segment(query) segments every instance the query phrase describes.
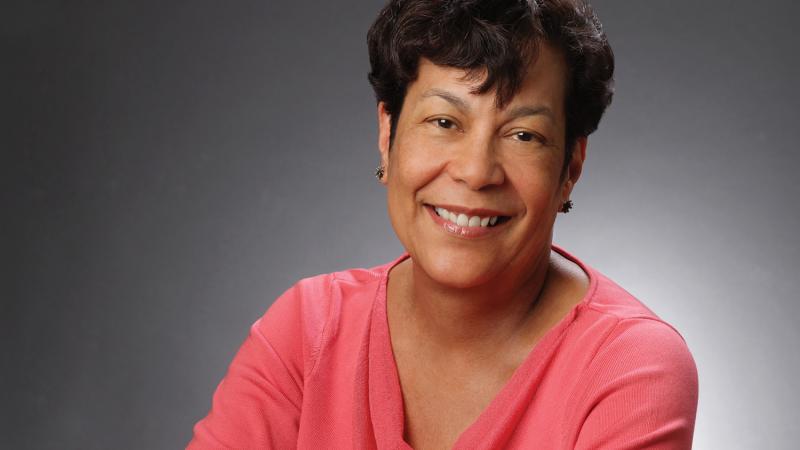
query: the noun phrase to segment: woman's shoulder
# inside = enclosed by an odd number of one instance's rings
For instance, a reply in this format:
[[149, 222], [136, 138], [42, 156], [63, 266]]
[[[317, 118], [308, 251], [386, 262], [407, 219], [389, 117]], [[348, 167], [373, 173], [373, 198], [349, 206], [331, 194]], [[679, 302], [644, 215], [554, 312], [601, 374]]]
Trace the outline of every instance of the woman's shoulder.
[[583, 300], [575, 310], [575, 314], [560, 344], [555, 366], [557, 375], [573, 373], [575, 390], [567, 403], [580, 419], [581, 435], [574, 448], [599, 439], [621, 449], [634, 439], [638, 441], [645, 438], [654, 442], [669, 433], [682, 442], [691, 442], [698, 399], [699, 386], [698, 371], [687, 342], [675, 326], [660, 317], [647, 305], [604, 274], [568, 255], [590, 275], [590, 286]]
[[689, 353], [684, 338], [675, 326], [661, 317], [644, 302], [611, 279], [602, 273], [594, 269], [590, 269], [595, 280], [592, 284], [592, 291], [586, 302], [586, 312], [597, 316], [593, 320], [602, 321], [608, 324], [608, 332], [611, 333], [612, 325], [616, 332], [624, 330], [629, 337], [636, 335], [643, 342], [649, 342], [661, 340], [660, 344], [665, 345], [670, 341], [671, 347]]
[[599, 279], [595, 298], [587, 305], [568, 338], [565, 348], [570, 350], [571, 361], [580, 365], [571, 404], [581, 422], [581, 433], [575, 446], [582, 448], [590, 442], [607, 442], [611, 447], [622, 448], [635, 441], [649, 448], [669, 435], [682, 448], [690, 448], [699, 396], [699, 380], [697, 367], [686, 340], [673, 325], [662, 319], [629, 293], [607, 278]]
[[642, 301], [604, 274], [593, 268], [590, 268], [592, 277], [594, 278], [591, 295], [587, 303], [587, 307], [603, 313], [617, 317], [621, 319], [639, 317], [660, 320], [662, 319]]
[[553, 244], [553, 249], [560, 255], [573, 263], [583, 271], [589, 278], [588, 287], [580, 303], [582, 308], [590, 309], [620, 318], [636, 316], [658, 318], [656, 314], [642, 302], [607, 276], [561, 247]]
[[572, 338], [580, 342], [579, 348], [595, 350], [589, 353], [605, 352], [630, 357], [631, 352], [637, 353], [644, 358], [658, 354], [663, 358], [668, 354], [673, 358], [680, 360], [689, 368], [693, 365], [692, 356], [684, 337], [675, 326], [659, 316], [645, 303], [603, 273], [581, 261], [561, 248], [556, 248], [559, 252], [580, 266], [591, 278], [586, 294], [576, 309], [575, 321], [570, 325]]
[[385, 289], [385, 279], [390, 268], [403, 257], [393, 261], [372, 267], [346, 269], [302, 278], [293, 285], [274, 302], [291, 303], [297, 308], [303, 309], [308, 313], [318, 310], [326, 310], [330, 308], [332, 302], [344, 302], [351, 306], [356, 306], [360, 304], [371, 306], [373, 300], [380, 290]]
[[336, 334], [340, 328], [355, 327], [368, 321], [370, 311], [379, 294], [385, 290], [385, 281], [388, 270], [403, 257], [391, 262], [368, 268], [352, 268], [303, 278], [296, 282], [270, 305], [266, 312], [258, 321], [257, 327], [265, 331], [271, 330], [291, 334], [288, 330], [295, 330], [295, 334], [301, 334], [307, 342], [320, 345], [320, 339]]
[[303, 407], [305, 386], [315, 373], [322, 373], [324, 378], [343, 375], [342, 368], [355, 367], [352, 363], [336, 359], [337, 364], [319, 369], [327, 351], [354, 360], [358, 358], [364, 330], [368, 329], [371, 307], [381, 288], [390, 263], [370, 268], [357, 268], [307, 277], [296, 282], [273, 302], [266, 311], [253, 325], [214, 395], [211, 413], [196, 425], [192, 448], [287, 448], [297, 441], [297, 422]]

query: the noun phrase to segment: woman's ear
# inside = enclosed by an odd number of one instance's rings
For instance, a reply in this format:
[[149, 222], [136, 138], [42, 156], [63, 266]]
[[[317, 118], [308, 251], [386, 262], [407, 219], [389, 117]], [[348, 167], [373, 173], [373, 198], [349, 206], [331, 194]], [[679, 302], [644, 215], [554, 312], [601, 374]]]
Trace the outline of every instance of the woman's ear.
[[379, 131], [378, 136], [378, 144], [380, 155], [380, 164], [384, 170], [384, 175], [379, 181], [385, 185], [389, 175], [389, 151], [391, 143], [391, 117], [386, 108], [385, 102], [379, 102], [377, 107]]
[[580, 177], [582, 171], [582, 167], [586, 157], [586, 150], [588, 143], [587, 137], [579, 137], [576, 141], [572, 150], [571, 158], [567, 166], [562, 189], [562, 201], [566, 201], [569, 200], [571, 192]]

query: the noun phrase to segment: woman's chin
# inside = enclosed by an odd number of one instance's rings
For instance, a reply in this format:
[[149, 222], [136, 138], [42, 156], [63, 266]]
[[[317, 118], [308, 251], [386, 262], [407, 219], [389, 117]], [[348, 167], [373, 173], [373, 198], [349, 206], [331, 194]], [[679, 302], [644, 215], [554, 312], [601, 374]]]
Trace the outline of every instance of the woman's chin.
[[478, 287], [489, 283], [499, 275], [499, 271], [496, 266], [489, 261], [484, 261], [472, 259], [454, 258], [445, 256], [421, 255], [415, 262], [428, 278], [440, 285], [457, 289], [466, 289]]

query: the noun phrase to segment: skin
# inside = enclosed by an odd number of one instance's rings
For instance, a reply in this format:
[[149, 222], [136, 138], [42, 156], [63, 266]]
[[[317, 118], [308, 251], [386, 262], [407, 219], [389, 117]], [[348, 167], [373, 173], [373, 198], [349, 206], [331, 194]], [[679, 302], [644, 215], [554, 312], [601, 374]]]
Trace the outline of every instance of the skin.
[[[543, 44], [518, 93], [503, 109], [497, 109], [494, 91], [479, 95], [471, 94], [482, 79], [469, 81], [465, 71], [420, 60], [418, 78], [409, 85], [390, 149], [390, 118], [383, 103], [378, 104], [379, 143], [389, 214], [394, 230], [411, 257], [390, 272], [387, 302], [388, 322], [404, 400], [405, 440], [416, 449], [449, 448], [490, 403], [544, 334], [565, 315], [585, 294], [589, 279], [578, 266], [550, 250], [555, 217], [581, 175], [587, 141], [579, 138], [567, 168], [563, 173], [566, 118], [564, 108], [566, 65], [562, 53], [547, 44]], [[426, 205], [446, 205], [497, 210], [511, 218], [496, 232], [478, 239], [468, 239], [448, 233], [433, 221]]]

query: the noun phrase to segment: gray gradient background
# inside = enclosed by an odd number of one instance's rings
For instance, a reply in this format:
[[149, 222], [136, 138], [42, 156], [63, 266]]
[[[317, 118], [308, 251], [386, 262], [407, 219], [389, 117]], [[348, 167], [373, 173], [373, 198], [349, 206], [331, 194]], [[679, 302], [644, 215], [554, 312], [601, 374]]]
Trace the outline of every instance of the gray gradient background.
[[[213, 390], [251, 325], [280, 293], [302, 276], [387, 262], [401, 252], [386, 216], [383, 190], [371, 175], [378, 160], [373, 96], [367, 81], [366, 31], [382, 1], [307, 3], [279, 2], [3, 2], [0, 11], [0, 126], [2, 219], [0, 223], [2, 375], [0, 448], [179, 449], [190, 439], [192, 425], [208, 411]], [[556, 241], [620, 283], [683, 333], [699, 367], [700, 399], [694, 444], [697, 449], [791, 449], [800, 441], [798, 264], [800, 260], [798, 197], [798, 72], [796, 23], [800, 7], [792, 1], [599, 1], [594, 2], [617, 56], [617, 96], [590, 145], [584, 176], [575, 191], [575, 211], [558, 219]]]

